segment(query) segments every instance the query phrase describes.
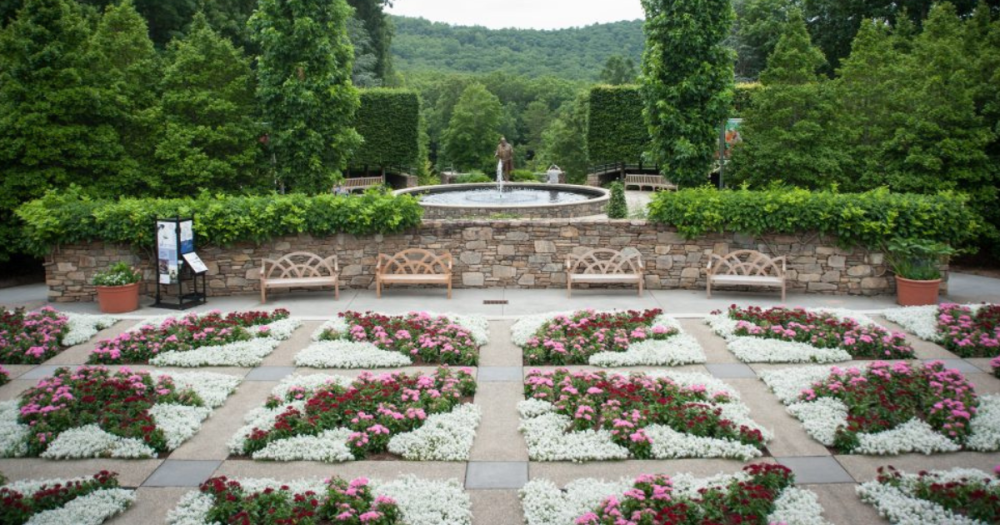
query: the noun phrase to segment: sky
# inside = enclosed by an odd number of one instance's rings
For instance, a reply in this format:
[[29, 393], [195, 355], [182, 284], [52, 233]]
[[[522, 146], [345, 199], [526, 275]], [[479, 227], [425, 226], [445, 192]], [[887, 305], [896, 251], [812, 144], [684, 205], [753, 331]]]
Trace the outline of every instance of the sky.
[[554, 29], [645, 18], [640, 0], [393, 0], [394, 7], [388, 9], [389, 13], [413, 17], [421, 17], [432, 21], [449, 23], [453, 25], [479, 25], [494, 29], [511, 27], [539, 29]]

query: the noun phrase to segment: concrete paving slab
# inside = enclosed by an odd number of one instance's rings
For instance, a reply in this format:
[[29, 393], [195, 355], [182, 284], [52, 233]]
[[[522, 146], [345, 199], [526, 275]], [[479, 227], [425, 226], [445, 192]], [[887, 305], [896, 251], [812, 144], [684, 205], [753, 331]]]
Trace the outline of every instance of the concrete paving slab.
[[993, 374], [993, 369], [991, 365], [992, 358], [965, 358], [965, 361], [969, 363], [981, 371], [988, 374]]
[[39, 365], [22, 375], [21, 375], [19, 379], [26, 380], [38, 380], [47, 377], [52, 376], [55, 370], [62, 367], [57, 365]]
[[705, 366], [712, 375], [718, 378], [728, 379], [729, 378], [751, 378], [756, 379], [756, 373], [748, 366], [741, 363], [708, 363]]
[[518, 430], [519, 422], [519, 415], [517, 411], [517, 404], [524, 399], [522, 382], [480, 382], [474, 402], [482, 409], [482, 417], [470, 455], [472, 461], [528, 461], [528, 454], [525, 442]]
[[480, 366], [521, 366], [523, 362], [523, 350], [511, 342], [510, 337], [511, 328], [515, 321], [507, 320], [503, 321], [489, 321], [489, 333], [490, 341], [480, 349]]
[[528, 480], [528, 462], [503, 462], [473, 461], [468, 463], [465, 485], [467, 489], [520, 489]]
[[[590, 478], [612, 480], [623, 478], [633, 479], [642, 474], [658, 474], [675, 475], [681, 473], [690, 473], [697, 477], [706, 477], [721, 473], [734, 473], [740, 471], [746, 463], [738, 460], [720, 459], [674, 459], [672, 460], [647, 460], [599, 461], [584, 463], [560, 462], [530, 462], [529, 467], [530, 479], [547, 479], [561, 487], [573, 480], [583, 478]], [[748, 463], [774, 463], [773, 458], [762, 458]]]
[[942, 302], [969, 303], [997, 302], [1000, 297], [1000, 279], [956, 272], [949, 272], [948, 293], [942, 298]]
[[964, 374], [968, 374], [970, 373], [977, 374], [982, 372], [980, 369], [960, 358], [953, 358], [951, 359], [923, 359], [923, 363], [936, 362], [943, 362], [947, 370], [948, 369], [955, 369]]
[[646, 293], [640, 298], [634, 289], [609, 290], [605, 289], [578, 290], [574, 289], [572, 297], [567, 298], [563, 289], [561, 294], [552, 289], [510, 289], [505, 291], [504, 297], [508, 302], [503, 311], [503, 315], [525, 315], [592, 308], [606, 310], [620, 310], [660, 308], [660, 304], [652, 294]]
[[229, 456], [228, 441], [244, 424], [244, 418], [250, 410], [262, 405], [278, 382], [274, 381], [250, 381], [242, 383], [228, 399], [224, 405], [216, 409], [209, 418], [205, 420], [197, 433], [170, 454], [169, 460], [224, 460]]
[[251, 370], [245, 377], [245, 381], [278, 381], [295, 372], [296, 367], [292, 366], [262, 366]]
[[271, 478], [279, 480], [290, 480], [306, 478], [327, 478], [331, 476], [339, 476], [346, 479], [365, 477], [383, 480], [391, 480], [404, 475], [415, 475], [421, 478], [439, 480], [454, 479], [465, 480], [466, 462], [414, 461], [353, 461], [335, 464], [305, 461], [285, 462], [242, 460], [226, 460], [215, 474], [234, 478]]
[[447, 298], [444, 287], [408, 289], [390, 287], [383, 289], [382, 299], [376, 298], [374, 291], [360, 291], [350, 305], [350, 310], [361, 311], [370, 310], [392, 315], [403, 314], [413, 311], [429, 311], [439, 313], [460, 313], [493, 316], [503, 315], [503, 305], [493, 304], [484, 304], [485, 300], [499, 301], [504, 299], [504, 292], [503, 288], [461, 289], [453, 290], [452, 300]]
[[517, 490], [470, 490], [469, 494], [472, 502], [473, 525], [523, 525], [524, 518], [521, 504]]
[[775, 458], [779, 463], [791, 469], [795, 475], [797, 484], [819, 484], [842, 483], [854, 483], [854, 479], [832, 456], [821, 456], [817, 457], [781, 457]]
[[820, 503], [824, 510], [823, 515], [828, 521], [836, 525], [880, 524], [889, 522], [879, 516], [875, 508], [862, 502], [856, 493], [857, 484], [843, 484], [799, 485], [803, 488], [810, 490], [817, 494]]
[[144, 487], [196, 487], [212, 476], [222, 462], [210, 460], [182, 460], [168, 459], [163, 462], [143, 484]]
[[1000, 394], [1000, 379], [996, 378], [993, 374], [989, 374], [980, 372], [974, 373], [964, 373], [965, 377], [973, 384], [975, 392], [980, 395], [995, 394]]
[[913, 473], [923, 470], [947, 470], [958, 467], [980, 469], [990, 475], [994, 466], [1000, 463], [1000, 452], [981, 453], [977, 452], [958, 452], [928, 455], [916, 454], [904, 454], [888, 457], [881, 457], [861, 455], [838, 455], [834, 457], [852, 477], [856, 482], [866, 482], [877, 478], [877, 471], [878, 467], [890, 465], [897, 469]]
[[131, 460], [106, 458], [74, 460], [51, 460], [36, 458], [9, 458], [0, 460], [0, 471], [10, 480], [58, 478], [78, 477], [85, 476], [89, 477], [103, 470], [119, 473], [119, 484], [123, 487], [139, 487], [164, 461], [160, 459], [147, 459]]
[[38, 365], [3, 365], [3, 367], [7, 372], [8, 379], [16, 379], [36, 367]]
[[477, 382], [516, 382], [521, 383], [523, 378], [522, 366], [498, 367], [492, 367], [482, 366], [478, 368]]
[[24, 391], [35, 386], [38, 381], [33, 379], [17, 379], [9, 382], [1, 387], [0, 388], [0, 401], [7, 401], [16, 399], [20, 397]]
[[294, 357], [312, 342], [311, 337], [314, 332], [323, 324], [323, 321], [305, 321], [292, 335], [289, 339], [282, 341], [276, 349], [263, 360], [262, 366], [277, 366], [294, 367]]
[[769, 391], [763, 381], [748, 379], [727, 379], [726, 383], [731, 385], [739, 391], [742, 402], [750, 408], [750, 415], [753, 420], [773, 433], [775, 437], [766, 445], [771, 454], [777, 456], [819, 456], [830, 455], [826, 448], [806, 433], [799, 421], [788, 413], [775, 395]]
[[48, 301], [48, 289], [46, 283], [34, 283], [24, 285], [11, 287], [0, 289], [0, 305], [12, 308], [24, 307], [30, 309], [38, 308]]
[[715, 334], [707, 324], [701, 319], [682, 319], [680, 323], [685, 332], [694, 337], [699, 343], [706, 355], [708, 362], [713, 363], [739, 363], [739, 361], [727, 348], [726, 340]]
[[168, 513], [176, 507], [182, 497], [194, 489], [187, 487], [166, 487], [160, 488], [142, 487], [136, 490], [136, 502], [123, 513], [106, 522], [109, 525], [146, 525], [154, 523], [166, 523]]
[[877, 310], [896, 306], [894, 296], [843, 296], [797, 293], [789, 293], [783, 303], [778, 292], [740, 292], [712, 289], [712, 299], [706, 298], [704, 289], [700, 290], [650, 290], [650, 292], [669, 314], [707, 314], [714, 310], [723, 310], [734, 304], [741, 306], [759, 306], [765, 308], [777, 306], [789, 306], [839, 308], [855, 310]]

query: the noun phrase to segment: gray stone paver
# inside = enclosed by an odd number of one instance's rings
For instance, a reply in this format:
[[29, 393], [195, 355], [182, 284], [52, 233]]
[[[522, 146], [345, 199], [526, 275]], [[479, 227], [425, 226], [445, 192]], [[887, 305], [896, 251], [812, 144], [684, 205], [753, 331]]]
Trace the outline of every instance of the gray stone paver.
[[523, 373], [521, 366], [514, 366], [510, 367], [478, 367], [477, 382], [521, 382]]
[[482, 409], [482, 418], [470, 456], [472, 461], [528, 461], [528, 453], [524, 440], [518, 432], [519, 418], [517, 403], [523, 400], [523, 383], [519, 382], [505, 382], [479, 383], [477, 393], [474, 402]]
[[801, 487], [810, 490], [817, 495], [820, 504], [824, 510], [824, 518], [835, 525], [864, 525], [885, 524], [890, 523], [878, 515], [878, 511], [872, 506], [861, 502], [856, 493], [857, 485], [843, 483], [838, 484], [805, 485]]
[[705, 324], [704, 319], [681, 319], [680, 323], [685, 332], [689, 334], [695, 338], [701, 346], [709, 363], [719, 364], [740, 363], [736, 356], [728, 351], [726, 343], [724, 339], [716, 335], [709, 326]]
[[38, 380], [32, 379], [15, 379], [0, 387], [0, 401], [6, 401], [15, 399], [21, 396], [24, 391], [36, 385]]
[[777, 462], [791, 469], [795, 475], [797, 484], [852, 483], [855, 481], [845, 469], [831, 456], [822, 456], [810, 457], [778, 457]]
[[503, 321], [489, 321], [489, 327], [490, 331], [488, 343], [481, 348], [479, 365], [485, 367], [520, 367], [523, 362], [521, 349], [512, 343], [510, 339], [510, 331], [514, 321], [505, 320]]
[[136, 501], [127, 511], [106, 522], [109, 525], [147, 525], [157, 523], [165, 523], [168, 513], [176, 507], [182, 497], [196, 488], [188, 487], [139, 487], [136, 492]]
[[465, 483], [466, 489], [520, 489], [528, 480], [528, 462], [502, 462], [470, 461], [468, 465]]
[[718, 378], [726, 379], [733, 378], [751, 378], [755, 379], [757, 377], [753, 369], [746, 365], [741, 363], [708, 363], [705, 366], [712, 375]]
[[981, 373], [981, 370], [972, 364], [962, 359], [954, 358], [938, 358], [934, 359], [923, 359], [924, 363], [935, 362], [943, 362], [946, 369], [955, 369], [964, 374], [976, 374]]
[[222, 462], [211, 460], [183, 460], [167, 459], [142, 484], [146, 487], [196, 487], [212, 476]]
[[993, 369], [991, 365], [992, 358], [965, 358], [965, 361], [971, 364], [977, 368], [981, 371], [989, 374], [993, 374]]
[[247, 381], [279, 381], [289, 375], [295, 373], [297, 367], [291, 366], [262, 366], [251, 370], [244, 379]]
[[2, 364], [3, 368], [7, 371], [9, 379], [15, 379], [30, 371], [36, 367], [36, 365], [16, 365]]
[[61, 366], [55, 365], [39, 365], [20, 376], [21, 380], [37, 380], [51, 375]]

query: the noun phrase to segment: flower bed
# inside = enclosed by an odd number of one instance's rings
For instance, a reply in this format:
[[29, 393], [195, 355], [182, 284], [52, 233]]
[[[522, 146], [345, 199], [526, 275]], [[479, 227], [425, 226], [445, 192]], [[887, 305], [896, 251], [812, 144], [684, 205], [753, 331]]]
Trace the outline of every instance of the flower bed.
[[727, 339], [727, 346], [740, 360], [750, 363], [796, 363], [805, 362], [826, 363], [862, 359], [910, 359], [914, 356], [912, 347], [906, 342], [903, 334], [891, 332], [863, 315], [844, 310], [816, 310], [777, 308], [765, 310], [758, 307], [741, 308], [733, 304], [726, 313], [715, 311], [705, 319], [716, 333]]
[[289, 319], [289, 311], [278, 309], [270, 313], [254, 311], [230, 313], [224, 316], [216, 311], [201, 315], [193, 313], [179, 317], [169, 316], [137, 327], [109, 340], [101, 341], [89, 357], [89, 363], [114, 364], [150, 364], [158, 366], [196, 367], [201, 366], [256, 366], [300, 325], [300, 321]]
[[809, 367], [761, 372], [761, 377], [788, 408], [788, 412], [800, 419], [808, 433], [823, 444], [848, 453], [875, 454], [897, 454], [907, 452], [935, 453], [962, 450], [994, 451], [1000, 449], [1000, 396], [977, 396], [971, 383], [957, 370], [946, 370], [941, 362], [928, 363], [919, 367], [900, 362], [892, 364], [876, 361], [867, 365], [843, 369], [835, 367]]
[[471, 499], [457, 480], [434, 481], [405, 476], [388, 482], [358, 478], [349, 482], [336, 477], [326, 480], [298, 480], [286, 483], [270, 479], [253, 479], [231, 480], [224, 477], [212, 478], [201, 485], [200, 490], [186, 494], [167, 518], [168, 525], [202, 525], [206, 523], [252, 523], [256, 525], [268, 525], [282, 523], [340, 523], [374, 525], [406, 524], [410, 525], [471, 524]]
[[488, 342], [488, 322], [481, 316], [439, 315], [423, 312], [414, 312], [400, 316], [388, 316], [370, 312], [362, 313], [347, 311], [323, 325], [313, 336], [314, 343], [298, 354], [295, 359], [297, 366], [348, 368], [394, 367], [415, 364], [436, 364], [473, 366], [478, 363], [479, 347]]
[[34, 525], [55, 524], [97, 525], [127, 509], [135, 500], [134, 491], [118, 488], [117, 473], [102, 471], [90, 478], [54, 479], [19, 481], [0, 486], [0, 522], [7, 524], [30, 523]]
[[902, 308], [887, 310], [884, 314], [886, 318], [901, 325], [923, 339], [941, 344], [950, 351], [961, 357], [994, 357], [1000, 354], [1000, 304], [962, 305], [949, 303], [936, 306], [926, 306]]
[[82, 367], [74, 371], [63, 367], [24, 393], [21, 399], [0, 403], [0, 457], [36, 456], [53, 459], [105, 457], [131, 458], [152, 457], [176, 448], [195, 433], [214, 408], [221, 405], [240, 382], [237, 377], [209, 373], [167, 374], [123, 369], [114, 373], [103, 367]]
[[468, 370], [453, 371], [443, 366], [431, 375], [397, 373], [378, 376], [365, 372], [354, 380], [340, 376], [313, 375], [287, 377], [274, 391], [263, 406], [252, 411], [246, 416], [246, 424], [229, 443], [231, 453], [255, 458], [286, 461], [299, 459], [335, 462], [392, 454], [415, 460], [467, 460], [480, 418], [478, 406], [463, 402], [475, 394], [476, 382]]
[[101, 316], [78, 314], [61, 313], [50, 307], [44, 307], [35, 312], [26, 312], [23, 308], [11, 311], [0, 308], [0, 362], [12, 364], [39, 364], [49, 359], [68, 347], [86, 342], [100, 330], [111, 326], [119, 320], [110, 316]]
[[900, 472], [890, 466], [878, 468], [878, 479], [861, 484], [856, 491], [862, 500], [876, 507], [881, 515], [894, 524], [917, 523], [928, 525], [986, 525], [1000, 522], [1000, 482], [979, 470], [958, 468], [947, 471], [923, 471], [918, 474]]
[[610, 482], [592, 479], [576, 479], [561, 490], [548, 480], [538, 479], [529, 481], [520, 492], [526, 524], [531, 525], [613, 525], [626, 522], [621, 518], [628, 517], [628, 523], [649, 524], [696, 525], [706, 523], [766, 523], [792, 525], [826, 525], [817, 496], [813, 492], [794, 487], [794, 476], [788, 468], [779, 465], [754, 464], [733, 475], [718, 475], [700, 480], [686, 473], [671, 477], [663, 475], [643, 475], [633, 480], [625, 478]]
[[683, 332], [677, 320], [665, 315], [658, 309], [640, 311], [604, 312], [586, 310], [566, 313], [531, 316], [523, 318], [512, 327], [512, 341], [523, 349], [526, 363], [536, 365], [590, 364], [598, 366], [677, 365], [706, 362], [705, 356], [696, 340]]
[[542, 461], [703, 457], [750, 458], [760, 456], [770, 434], [749, 419], [749, 409], [738, 400], [738, 395], [723, 382], [704, 374], [673, 372], [625, 375], [586, 371], [572, 372], [563, 369], [552, 372], [530, 371], [525, 380], [525, 400], [518, 407], [521, 417], [520, 430], [524, 433], [531, 459]]

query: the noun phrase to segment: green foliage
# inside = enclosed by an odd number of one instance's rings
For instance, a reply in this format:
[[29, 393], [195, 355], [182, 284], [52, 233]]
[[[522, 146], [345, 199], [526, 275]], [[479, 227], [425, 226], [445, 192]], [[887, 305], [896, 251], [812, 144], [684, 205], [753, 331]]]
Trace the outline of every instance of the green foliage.
[[637, 73], [635, 63], [630, 57], [623, 57], [620, 55], [612, 55], [606, 62], [603, 69], [600, 74], [599, 80], [602, 84], [613, 85], [635, 84], [637, 77]]
[[957, 248], [966, 248], [977, 241], [983, 226], [981, 218], [969, 205], [967, 196], [950, 192], [928, 195], [893, 193], [883, 189], [862, 193], [842, 193], [779, 188], [764, 191], [736, 190], [719, 190], [709, 187], [657, 193], [648, 207], [650, 220], [675, 226], [684, 237], [693, 238], [713, 232], [733, 232], [751, 235], [813, 233], [836, 236], [840, 245], [879, 248], [889, 239], [897, 237], [915, 237], [948, 244]]
[[491, 163], [497, 142], [500, 137], [501, 104], [499, 99], [481, 84], [472, 83], [462, 93], [454, 107], [448, 127], [443, 136], [444, 154], [448, 161], [461, 170], [487, 168]]
[[141, 272], [134, 270], [127, 262], [119, 261], [108, 268], [107, 270], [101, 271], [94, 275], [92, 282], [95, 286], [122, 286], [136, 283], [141, 280]]
[[745, 111], [749, 109], [752, 104], [753, 99], [759, 91], [762, 86], [758, 81], [751, 83], [739, 83], [734, 86], [733, 109], [730, 117], [739, 117], [743, 115]]
[[595, 86], [590, 90], [587, 141], [588, 156], [594, 163], [619, 162], [638, 162], [649, 145], [649, 134], [643, 119], [643, 102], [641, 90], [636, 86]]
[[681, 186], [699, 185], [705, 182], [710, 170], [713, 158], [718, 149], [718, 125], [728, 114], [731, 102], [733, 79], [732, 53], [724, 44], [732, 25], [734, 14], [730, 0], [642, 0], [647, 17], [644, 27], [647, 42], [642, 64], [643, 97], [645, 104], [644, 117], [649, 129], [653, 159], [660, 164], [666, 177]]
[[385, 89], [361, 90], [361, 104], [356, 116], [355, 126], [364, 141], [350, 161], [350, 166], [385, 166], [392, 165], [408, 167], [416, 166], [419, 158], [420, 102], [416, 93], [409, 91]]
[[369, 88], [380, 87], [382, 83], [375, 70], [378, 62], [370, 35], [365, 27], [364, 22], [352, 16], [348, 21], [347, 30], [349, 39], [353, 45], [354, 53], [352, 73], [352, 82], [354, 86], [361, 88]]
[[513, 170], [511, 174], [511, 178], [512, 182], [539, 182], [539, 179], [533, 171], [529, 170]]
[[154, 246], [153, 225], [156, 218], [194, 215], [194, 229], [198, 245], [229, 245], [239, 242], [262, 243], [279, 236], [302, 233], [320, 237], [341, 233], [360, 235], [398, 232], [419, 225], [423, 212], [416, 199], [408, 195], [397, 196], [372, 190], [362, 195], [348, 196], [325, 194], [310, 197], [302, 194], [248, 196], [202, 195], [196, 198], [166, 199], [123, 198], [117, 201], [88, 199], [75, 188], [61, 192], [51, 191], [41, 198], [25, 204], [17, 212], [25, 224], [23, 235], [30, 252], [37, 255], [47, 254], [54, 246], [68, 243], [102, 241], [149, 249]]
[[906, 279], [917, 280], [935, 280], [941, 278], [939, 266], [943, 258], [955, 254], [955, 250], [945, 243], [941, 242], [935, 242], [917, 238], [895, 238], [890, 240], [886, 246], [888, 261], [896, 275]]
[[394, 65], [400, 72], [432, 71], [440, 73], [474, 73], [479, 74], [497, 71], [528, 77], [539, 77], [549, 75], [565, 79], [595, 81], [609, 57], [617, 55], [636, 60], [642, 55], [643, 43], [640, 21], [626, 21], [557, 30], [506, 29], [492, 30], [481, 27], [460, 27], [420, 19], [394, 16], [392, 20], [396, 31], [393, 45]]
[[391, 4], [391, 0], [348, 0], [348, 4], [355, 9], [354, 18], [362, 23], [368, 40], [368, 50], [374, 59], [371, 70], [375, 78], [380, 81], [388, 79], [392, 73], [392, 63], [391, 46], [394, 33], [393, 25], [384, 11], [384, 7]]
[[344, 0], [317, 2], [305, 0], [261, 0], [249, 23], [262, 50], [259, 58], [257, 95], [260, 102], [263, 119], [267, 124], [269, 143], [276, 161], [276, 175], [282, 187], [294, 191], [317, 193], [328, 190], [361, 142], [361, 138], [351, 126], [360, 103], [357, 91], [351, 84], [353, 49], [347, 37], [346, 26], [351, 10]]
[[611, 195], [609, 203], [607, 207], [607, 214], [609, 219], [623, 219], [628, 218], [628, 209], [625, 194], [624, 187], [621, 182], [615, 181], [610, 186]]
[[798, 4], [798, 0], [738, 0], [733, 2], [737, 18], [734, 30], [733, 46], [737, 53], [735, 72], [737, 78], [748, 79], [755, 79], [766, 66], [768, 57], [772, 54], [787, 21], [789, 9]]
[[495, 181], [488, 176], [481, 172], [475, 171], [473, 172], [459, 175], [454, 179], [454, 183], [460, 184], [477, 183], [490, 183]]
[[270, 181], [255, 169], [260, 153], [259, 138], [261, 130], [255, 119], [254, 79], [248, 60], [229, 41], [218, 34], [209, 26], [205, 17], [199, 13], [195, 18], [186, 38], [172, 43], [162, 81], [164, 134], [154, 154], [164, 182], [158, 194], [166, 196], [192, 195], [203, 189], [214, 189], [235, 192], [266, 187]]
[[538, 157], [542, 162], [538, 164], [539, 168], [546, 169], [554, 163], [566, 174], [567, 183], [583, 184], [586, 180], [587, 172], [590, 163], [588, 149], [588, 117], [589, 105], [587, 92], [581, 92], [576, 99], [563, 104], [557, 112], [557, 119], [543, 132], [542, 149]]

